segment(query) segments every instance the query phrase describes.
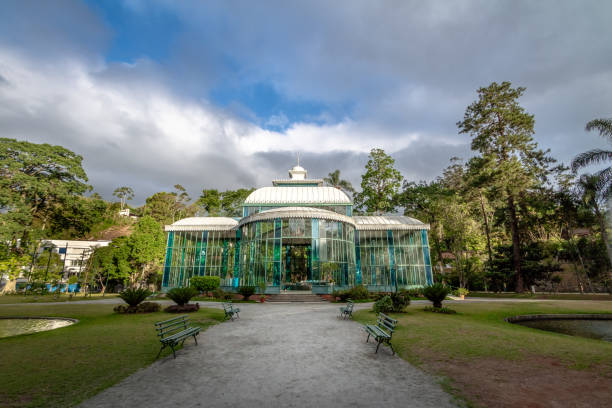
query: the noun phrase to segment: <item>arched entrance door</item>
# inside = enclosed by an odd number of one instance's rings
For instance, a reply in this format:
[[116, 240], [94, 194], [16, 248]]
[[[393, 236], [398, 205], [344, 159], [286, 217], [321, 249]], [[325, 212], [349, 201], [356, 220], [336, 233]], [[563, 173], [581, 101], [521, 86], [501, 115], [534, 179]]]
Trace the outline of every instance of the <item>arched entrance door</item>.
[[296, 291], [309, 291], [312, 289], [311, 284], [312, 275], [311, 268], [311, 245], [305, 240], [291, 239], [283, 242], [282, 249], [282, 263], [281, 286], [281, 290]]

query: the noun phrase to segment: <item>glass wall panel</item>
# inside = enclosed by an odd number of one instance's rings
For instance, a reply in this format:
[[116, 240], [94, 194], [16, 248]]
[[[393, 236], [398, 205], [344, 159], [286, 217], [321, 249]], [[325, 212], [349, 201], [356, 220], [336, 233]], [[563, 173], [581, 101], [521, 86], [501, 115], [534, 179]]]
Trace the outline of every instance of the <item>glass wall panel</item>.
[[358, 256], [362, 283], [371, 290], [392, 291], [396, 288], [408, 288], [419, 287], [430, 284], [431, 268], [429, 264], [429, 252], [426, 231], [417, 230], [411, 231], [370, 231], [360, 230], [358, 237]]
[[232, 282], [235, 271], [234, 265], [236, 261], [236, 233], [232, 231], [175, 231], [168, 233], [168, 237], [162, 287], [165, 290], [175, 287], [188, 286], [190, 278], [194, 276], [220, 276], [222, 286], [232, 286]]
[[[269, 286], [280, 287], [302, 283], [313, 285], [327, 285], [334, 283], [337, 287], [354, 286], [355, 277], [354, 226], [342, 222], [303, 218], [292, 218], [273, 221], [260, 221], [242, 226], [241, 256], [241, 285], [257, 285], [263, 281]], [[258, 273], [262, 269], [265, 273]], [[255, 234], [250, 233], [255, 229]]]

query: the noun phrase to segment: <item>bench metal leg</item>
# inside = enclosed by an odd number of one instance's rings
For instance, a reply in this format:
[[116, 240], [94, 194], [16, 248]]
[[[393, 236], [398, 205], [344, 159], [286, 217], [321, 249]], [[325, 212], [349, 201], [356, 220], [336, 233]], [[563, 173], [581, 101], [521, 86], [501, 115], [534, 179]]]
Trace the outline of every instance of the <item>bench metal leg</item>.
[[157, 357], [156, 355], [156, 359], [158, 359], [162, 351], [166, 346], [167, 345], [163, 344], [159, 351]]
[[195, 344], [198, 345], [197, 339], [196, 335], [198, 334], [194, 334], [193, 336], [194, 338]]
[[366, 342], [369, 342], [370, 334], [369, 332], [368, 335]]
[[377, 354], [379, 347], [381, 343], [380, 341], [379, 341], [376, 348], [375, 354]]
[[388, 344], [391, 349], [393, 353], [394, 356], [395, 352], [391, 343], [390, 342], [389, 340]]

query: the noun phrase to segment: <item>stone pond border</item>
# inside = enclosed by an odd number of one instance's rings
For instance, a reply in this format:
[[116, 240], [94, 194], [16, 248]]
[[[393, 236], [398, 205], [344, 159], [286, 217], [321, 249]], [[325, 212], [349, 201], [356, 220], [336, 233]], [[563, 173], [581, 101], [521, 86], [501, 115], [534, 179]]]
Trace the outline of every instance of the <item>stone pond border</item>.
[[587, 320], [612, 320], [612, 313], [597, 313], [595, 314], [546, 314], [524, 315], [520, 315], [508, 317], [504, 319], [506, 322], [513, 323], [525, 321], [544, 320], [566, 320], [570, 319]]

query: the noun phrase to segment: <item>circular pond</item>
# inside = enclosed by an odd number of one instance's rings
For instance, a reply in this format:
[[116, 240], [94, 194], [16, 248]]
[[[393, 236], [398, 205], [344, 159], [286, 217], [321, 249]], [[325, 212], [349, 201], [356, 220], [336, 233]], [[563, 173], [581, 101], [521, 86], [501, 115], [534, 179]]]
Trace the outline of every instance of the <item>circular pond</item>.
[[602, 340], [612, 343], [612, 314], [583, 314], [551, 315], [529, 315], [509, 317], [506, 321], [528, 327], [570, 335]]
[[27, 317], [0, 317], [0, 338], [51, 330], [71, 325], [77, 322], [77, 320], [68, 318]]

